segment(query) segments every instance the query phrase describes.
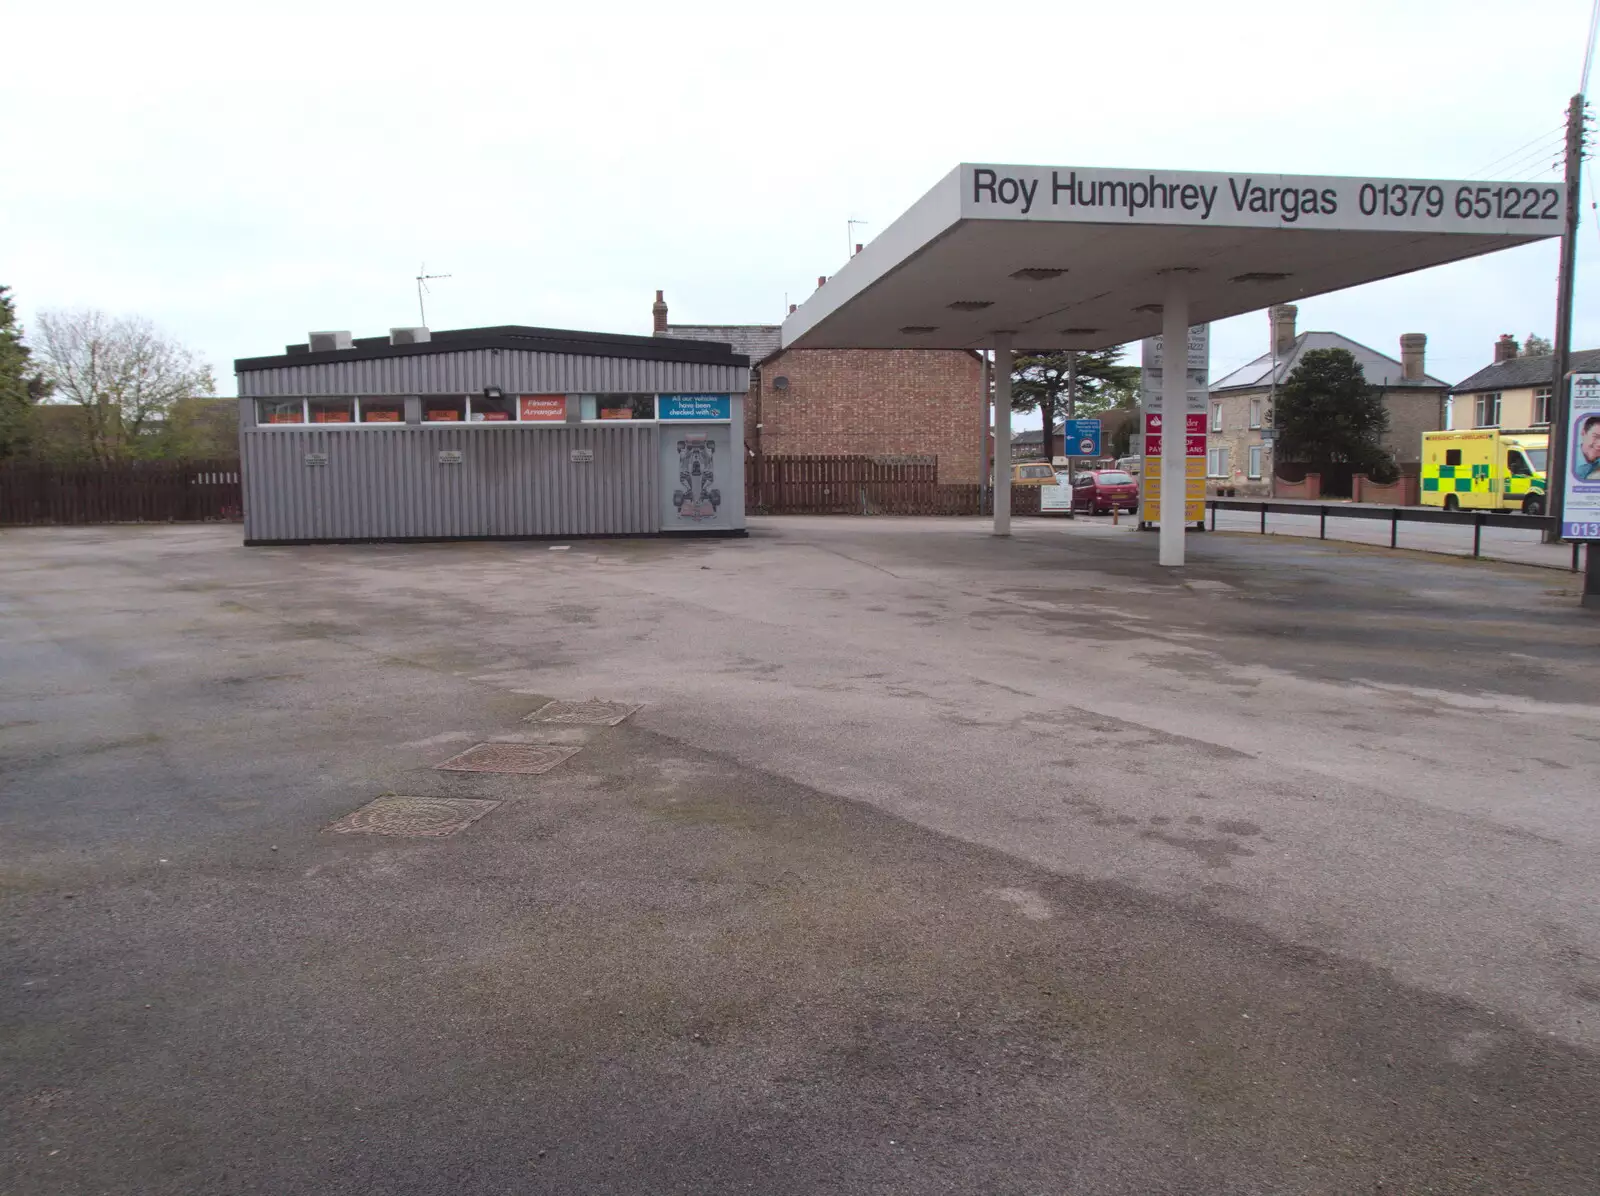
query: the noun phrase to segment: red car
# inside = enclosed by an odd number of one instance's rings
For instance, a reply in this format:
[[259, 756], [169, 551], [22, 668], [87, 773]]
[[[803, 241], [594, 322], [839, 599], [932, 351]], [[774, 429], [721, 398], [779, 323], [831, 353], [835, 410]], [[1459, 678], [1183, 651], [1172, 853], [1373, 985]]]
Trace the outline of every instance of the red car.
[[1075, 477], [1072, 496], [1072, 508], [1074, 512], [1080, 511], [1099, 514], [1110, 513], [1114, 508], [1135, 513], [1139, 503], [1139, 486], [1133, 476], [1123, 470], [1106, 469], [1086, 472]]

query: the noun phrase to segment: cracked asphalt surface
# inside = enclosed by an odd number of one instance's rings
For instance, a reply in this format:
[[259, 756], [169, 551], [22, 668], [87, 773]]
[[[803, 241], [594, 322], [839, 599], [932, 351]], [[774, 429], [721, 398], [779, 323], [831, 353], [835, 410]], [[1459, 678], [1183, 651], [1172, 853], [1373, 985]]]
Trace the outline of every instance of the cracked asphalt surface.
[[[1022, 520], [1007, 543], [968, 520], [766, 519], [747, 541], [632, 541], [242, 549], [232, 526], [0, 531], [0, 1193], [1376, 1193], [1592, 1194], [1600, 1185], [1600, 919], [1596, 905], [1597, 624], [1551, 571], [1338, 546], [1199, 536], [1182, 575], [1155, 568], [1151, 539], [1123, 529]], [[455, 836], [435, 840], [326, 832], [334, 820], [382, 794], [483, 798], [503, 803]], [[542, 777], [439, 772], [433, 765], [487, 740], [563, 743], [583, 750]], [[523, 720], [550, 697], [646, 703], [616, 728], [548, 727]]]

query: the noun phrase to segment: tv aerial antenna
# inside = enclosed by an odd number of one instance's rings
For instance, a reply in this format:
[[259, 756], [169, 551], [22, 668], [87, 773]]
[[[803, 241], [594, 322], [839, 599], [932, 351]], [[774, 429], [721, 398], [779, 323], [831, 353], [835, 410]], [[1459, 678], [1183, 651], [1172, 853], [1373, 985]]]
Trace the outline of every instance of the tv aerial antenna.
[[451, 274], [427, 274], [424, 262], [419, 267], [419, 273], [416, 277], [417, 291], [419, 310], [419, 325], [427, 327], [424, 304], [424, 295], [432, 292], [426, 283], [433, 280], [452, 278]]
[[847, 220], [847, 260], [854, 255], [854, 230], [856, 226], [867, 226], [869, 222], [859, 219], [851, 218]]

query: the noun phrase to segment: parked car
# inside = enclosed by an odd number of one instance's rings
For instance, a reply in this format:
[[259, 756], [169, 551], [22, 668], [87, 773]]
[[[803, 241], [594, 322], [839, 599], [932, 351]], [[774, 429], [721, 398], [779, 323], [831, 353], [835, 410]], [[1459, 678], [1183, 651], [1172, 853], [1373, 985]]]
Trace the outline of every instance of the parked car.
[[1135, 513], [1139, 503], [1139, 486], [1133, 476], [1124, 470], [1100, 469], [1078, 475], [1073, 486], [1072, 510], [1098, 514], [1110, 513], [1114, 508]]
[[1014, 464], [1012, 468], [1012, 486], [1057, 486], [1057, 476], [1053, 467], [1047, 463], [1028, 463]]

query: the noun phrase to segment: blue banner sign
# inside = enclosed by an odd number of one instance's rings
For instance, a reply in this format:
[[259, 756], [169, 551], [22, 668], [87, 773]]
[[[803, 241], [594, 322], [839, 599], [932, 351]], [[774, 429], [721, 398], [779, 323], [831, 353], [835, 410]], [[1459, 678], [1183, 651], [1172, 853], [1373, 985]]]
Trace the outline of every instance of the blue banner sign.
[[726, 421], [731, 420], [731, 396], [711, 394], [664, 394], [659, 396], [658, 419], [665, 420]]
[[1063, 454], [1070, 457], [1097, 457], [1101, 455], [1101, 438], [1102, 424], [1100, 419], [1072, 419], [1065, 421], [1063, 440]]

